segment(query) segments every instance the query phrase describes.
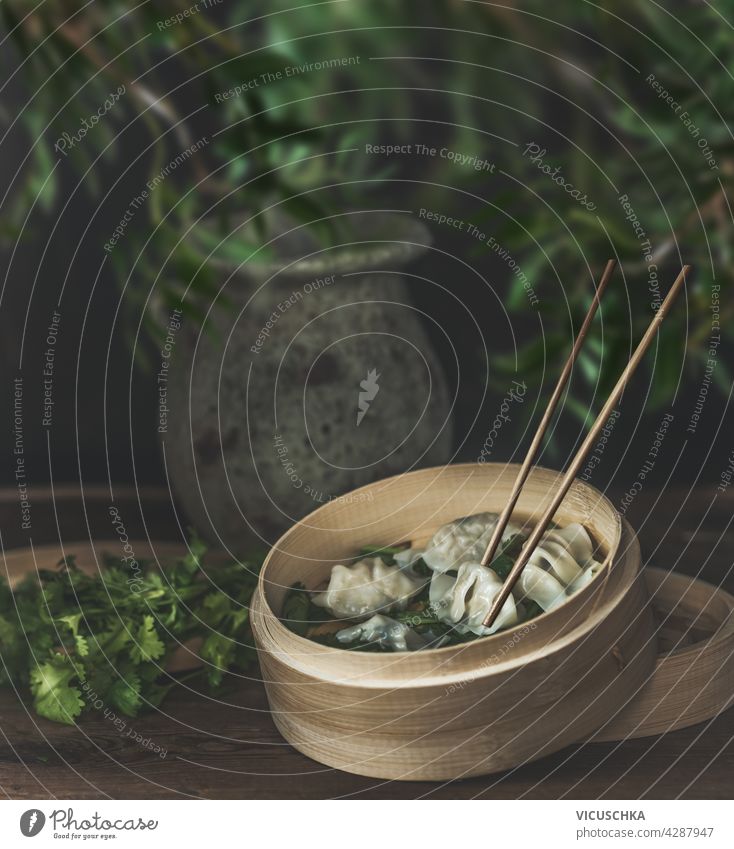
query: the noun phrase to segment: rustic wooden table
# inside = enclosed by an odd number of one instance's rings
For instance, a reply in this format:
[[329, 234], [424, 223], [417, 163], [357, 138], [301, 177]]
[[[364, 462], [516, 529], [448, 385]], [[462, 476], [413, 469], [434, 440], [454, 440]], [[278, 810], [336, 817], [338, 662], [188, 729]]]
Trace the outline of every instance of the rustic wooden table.
[[[224, 699], [216, 700], [180, 688], [164, 704], [161, 711], [130, 720], [122, 731], [102, 716], [85, 718], [77, 727], [62, 726], [37, 718], [18, 694], [9, 689], [0, 693], [0, 791], [9, 798], [332, 798], [604, 798], [730, 798], [734, 789], [734, 709], [709, 723], [657, 737], [616, 744], [584, 743], [503, 774], [444, 784], [378, 781], [325, 768], [294, 751], [280, 738], [269, 715], [264, 690], [258, 680], [243, 683]], [[714, 485], [690, 491], [640, 492], [627, 516], [639, 530], [644, 559], [651, 564], [700, 576], [733, 592], [732, 557], [734, 494], [717, 495]], [[106, 490], [85, 490], [84, 497], [72, 488], [57, 489], [53, 502], [48, 491], [32, 491], [32, 531], [20, 529], [17, 491], [0, 489], [0, 525], [4, 550], [27, 545], [30, 533], [33, 545], [112, 536], [107, 510], [109, 495]], [[180, 540], [179, 526], [166, 493], [149, 489], [136, 493], [115, 490], [115, 502], [124, 516], [130, 536]], [[151, 750], [151, 744], [165, 748], [165, 758]]]

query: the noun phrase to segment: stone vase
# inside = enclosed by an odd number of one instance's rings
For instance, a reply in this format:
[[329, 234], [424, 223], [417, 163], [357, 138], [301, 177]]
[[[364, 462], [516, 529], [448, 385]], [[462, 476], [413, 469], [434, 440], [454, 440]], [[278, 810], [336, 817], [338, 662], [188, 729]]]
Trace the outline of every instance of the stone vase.
[[255, 544], [270, 544], [289, 525], [317, 507], [361, 485], [403, 471], [447, 462], [451, 452], [451, 400], [447, 381], [426, 334], [426, 321], [412, 305], [401, 269], [429, 246], [427, 230], [408, 215], [361, 214], [355, 218], [355, 243], [327, 251], [312, 250], [293, 236], [279, 239], [279, 261], [235, 269], [220, 265], [223, 290], [232, 306], [213, 312], [214, 334], [183, 322], [177, 333], [168, 377], [168, 421], [161, 437], [173, 489], [190, 522], [206, 537], [236, 553], [245, 553]]

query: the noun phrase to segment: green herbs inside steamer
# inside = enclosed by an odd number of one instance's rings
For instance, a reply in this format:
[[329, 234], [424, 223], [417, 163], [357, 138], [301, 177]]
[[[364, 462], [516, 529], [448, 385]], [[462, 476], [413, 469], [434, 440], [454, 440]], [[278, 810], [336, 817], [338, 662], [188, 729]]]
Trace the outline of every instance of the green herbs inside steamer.
[[415, 651], [463, 643], [530, 620], [560, 605], [593, 578], [602, 565], [594, 559], [594, 544], [585, 528], [576, 522], [564, 528], [553, 527], [545, 533], [492, 629], [482, 625], [487, 613], [527, 538], [522, 529], [511, 523], [506, 528], [499, 551], [488, 568], [479, 563], [498, 519], [494, 513], [483, 513], [455, 520], [441, 527], [422, 550], [406, 544], [394, 547], [368, 546], [357, 552], [353, 563], [334, 565], [327, 585], [321, 592], [309, 592], [300, 582], [289, 589], [282, 611], [282, 620], [293, 632], [324, 645], [350, 650], [369, 651]]

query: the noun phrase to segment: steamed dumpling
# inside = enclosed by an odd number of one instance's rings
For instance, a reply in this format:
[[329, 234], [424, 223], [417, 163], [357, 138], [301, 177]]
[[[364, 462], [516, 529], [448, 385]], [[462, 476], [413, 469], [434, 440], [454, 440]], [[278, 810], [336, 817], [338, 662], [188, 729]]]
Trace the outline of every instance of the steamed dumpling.
[[579, 523], [572, 523], [563, 528], [558, 528], [547, 531], [542, 539], [558, 542], [567, 548], [569, 553], [579, 565], [586, 566], [592, 559], [594, 545], [586, 529]]
[[394, 651], [415, 651], [426, 647], [427, 643], [421, 636], [408, 626], [384, 615], [376, 614], [366, 621], [337, 632], [336, 637], [338, 641], [347, 644], [359, 640], [363, 642], [376, 643], [382, 647]]
[[411, 568], [415, 563], [423, 557], [423, 549], [409, 548], [398, 552], [393, 555], [393, 559], [398, 566], [403, 569]]
[[583, 570], [580, 576], [572, 583], [568, 586], [566, 591], [568, 595], [571, 595], [589, 584], [594, 577], [601, 571], [603, 564], [597, 561], [592, 560], [587, 568]]
[[516, 591], [520, 600], [526, 598], [537, 603], [545, 611], [550, 610], [562, 603], [566, 596], [565, 586], [549, 572], [534, 563], [530, 560], [522, 572], [515, 586]]
[[455, 625], [459, 633], [473, 633], [479, 635], [488, 635], [518, 622], [518, 616], [514, 599], [511, 593], [491, 628], [484, 627], [483, 623], [492, 603], [502, 587], [502, 581], [493, 570], [476, 562], [465, 562], [459, 568], [456, 578], [440, 573], [435, 574], [432, 578], [429, 597], [432, 608], [440, 620]]
[[416, 594], [425, 583], [425, 579], [397, 566], [387, 566], [379, 556], [364, 559], [349, 566], [338, 564], [333, 567], [328, 587], [325, 591], [316, 595], [313, 599], [314, 604], [326, 608], [335, 616], [341, 618], [356, 618], [372, 614], [380, 611], [384, 612], [395, 609], [404, 609], [412, 596]]
[[[434, 535], [423, 553], [423, 560], [433, 571], [441, 573], [457, 569], [464, 563], [469, 562], [480, 563], [492, 533], [497, 523], [498, 514], [486, 512], [458, 519], [439, 528]], [[520, 532], [520, 528], [509, 522], [501, 539], [505, 541]]]
[[565, 598], [587, 584], [602, 566], [593, 559], [593, 543], [586, 529], [580, 523], [573, 523], [563, 528], [558, 528], [547, 531], [532, 554], [516, 586], [519, 599], [527, 598], [535, 602], [546, 611], [558, 606]]
[[[564, 587], [580, 577], [582, 568], [569, 551], [568, 546], [559, 536], [553, 537], [546, 533], [532, 553], [528, 562], [528, 566], [535, 566], [553, 575]], [[554, 530], [549, 534], [555, 534]]]

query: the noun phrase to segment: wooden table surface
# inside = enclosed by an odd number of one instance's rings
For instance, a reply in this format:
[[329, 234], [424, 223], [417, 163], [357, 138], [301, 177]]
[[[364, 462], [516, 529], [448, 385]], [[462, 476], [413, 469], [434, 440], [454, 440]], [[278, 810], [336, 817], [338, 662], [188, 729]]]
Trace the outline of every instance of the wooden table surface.
[[[387, 782], [359, 777], [321, 766], [291, 749], [278, 734], [269, 715], [263, 686], [256, 680], [242, 683], [223, 699], [216, 700], [178, 688], [164, 703], [161, 711], [130, 719], [122, 730], [102, 716], [85, 717], [77, 727], [62, 726], [36, 717], [21, 695], [6, 689], [0, 693], [0, 792], [9, 798], [332, 798], [639, 798], [731, 798], [734, 787], [734, 709], [708, 723], [662, 736], [614, 744], [584, 743], [506, 773], [451, 783]], [[645, 561], [654, 565], [696, 575], [734, 591], [732, 568], [734, 498], [710, 486], [691, 491], [641, 492], [627, 515], [639, 532]], [[56, 489], [54, 502], [47, 491], [33, 490], [33, 545], [85, 539], [90, 533], [100, 539], [112, 537], [107, 510], [109, 496], [107, 490], [85, 490], [84, 497], [72, 488]], [[136, 493], [115, 490], [115, 503], [123, 513], [130, 536], [180, 540], [177, 520], [166, 493], [149, 489]], [[4, 550], [28, 545], [28, 531], [21, 531], [16, 490], [0, 490], [0, 525]], [[149, 747], [158, 746], [166, 750], [164, 758]]]

